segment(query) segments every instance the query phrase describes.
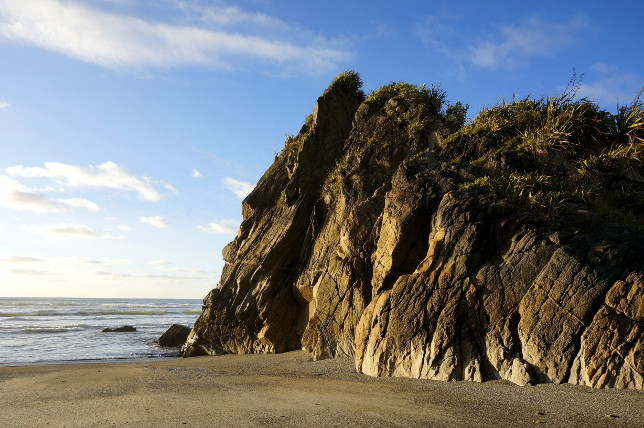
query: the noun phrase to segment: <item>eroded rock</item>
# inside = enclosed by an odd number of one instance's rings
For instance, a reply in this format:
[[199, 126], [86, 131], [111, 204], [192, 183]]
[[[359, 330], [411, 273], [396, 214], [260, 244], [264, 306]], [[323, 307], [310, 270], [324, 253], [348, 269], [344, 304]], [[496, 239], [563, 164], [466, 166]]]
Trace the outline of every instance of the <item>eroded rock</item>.
[[177, 324], [173, 324], [157, 341], [158, 344], [163, 347], [179, 347], [183, 345], [191, 332], [191, 328]]
[[[242, 205], [244, 220], [234, 241], [224, 249], [225, 265], [220, 283], [204, 300], [205, 308], [182, 349], [182, 356], [285, 351], [305, 347], [315, 358], [354, 355], [357, 370], [372, 376], [399, 376], [443, 380], [472, 380], [506, 379], [522, 386], [542, 382], [568, 382], [596, 387], [643, 388], [644, 364], [644, 237], [603, 222], [597, 215], [587, 215], [569, 227], [558, 226], [475, 187], [462, 185], [477, 179], [477, 168], [467, 163], [478, 156], [489, 141], [488, 136], [440, 149], [441, 118], [429, 115], [419, 122], [414, 115], [425, 106], [396, 97], [382, 103], [365, 102], [338, 85], [332, 85], [318, 101], [312, 119], [281, 153]], [[501, 168], [542, 168], [539, 163], [500, 152], [490, 158]], [[558, 163], [552, 168], [566, 172]]]

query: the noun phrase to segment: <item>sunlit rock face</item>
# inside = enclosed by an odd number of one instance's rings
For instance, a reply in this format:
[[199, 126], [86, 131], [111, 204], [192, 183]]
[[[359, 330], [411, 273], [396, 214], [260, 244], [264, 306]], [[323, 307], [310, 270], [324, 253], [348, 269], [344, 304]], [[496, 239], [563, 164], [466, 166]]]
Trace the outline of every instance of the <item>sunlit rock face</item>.
[[[505, 379], [521, 385], [545, 382], [567, 382], [595, 387], [644, 388], [644, 240], [641, 234], [631, 233], [588, 212], [563, 227], [472, 184], [481, 174], [476, 164], [468, 161], [480, 157], [488, 145], [485, 135], [462, 138], [448, 146], [440, 143], [451, 130], [444, 114], [427, 97], [402, 95], [365, 100], [361, 92], [336, 80], [317, 101], [315, 109], [298, 135], [291, 138], [242, 205], [243, 220], [236, 238], [222, 251], [226, 262], [219, 285], [204, 298], [204, 309], [182, 350], [183, 356], [283, 352], [304, 347], [316, 358], [354, 356], [357, 370], [368, 375], [479, 381]], [[532, 161], [497, 152], [494, 165], [501, 170], [544, 168], [549, 159]]]

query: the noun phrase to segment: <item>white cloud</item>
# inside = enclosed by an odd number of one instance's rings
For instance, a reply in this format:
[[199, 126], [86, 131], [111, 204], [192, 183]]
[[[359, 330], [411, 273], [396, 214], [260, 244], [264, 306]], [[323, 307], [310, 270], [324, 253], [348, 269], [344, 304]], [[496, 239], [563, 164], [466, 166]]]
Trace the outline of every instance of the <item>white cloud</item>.
[[[269, 67], [277, 66], [310, 72], [322, 72], [337, 69], [337, 64], [350, 58], [347, 52], [329, 47], [330, 43], [312, 36], [307, 43], [296, 37], [282, 41], [277, 38], [261, 36], [241, 28], [218, 29], [217, 26], [237, 24], [243, 22], [273, 24], [279, 21], [261, 14], [248, 13], [236, 8], [202, 8], [199, 21], [193, 25], [177, 25], [146, 20], [138, 17], [113, 14], [82, 4], [89, 2], [52, 0], [29, 1], [19, 0], [3, 0], [0, 4], [0, 39], [8, 42], [32, 45], [100, 66], [115, 69], [148, 67], [161, 68], [194, 65], [230, 69], [247, 60], [262, 63]], [[183, 22], [189, 7], [187, 2], [174, 1], [176, 7], [183, 7]], [[175, 15], [180, 15], [175, 7]]]
[[13, 255], [0, 259], [0, 261], [6, 262], [27, 263], [39, 263], [44, 262], [47, 260], [41, 258], [28, 256]]
[[166, 260], [157, 260], [153, 261], [147, 263], [149, 264], [158, 265], [170, 265], [171, 263], [170, 261]]
[[69, 257], [67, 258], [63, 258], [61, 259], [63, 263], [68, 263], [87, 264], [103, 264], [99, 261], [88, 257]]
[[59, 223], [60, 224], [39, 226], [33, 225], [27, 226], [23, 226], [24, 229], [34, 233], [42, 234], [54, 238], [70, 237], [94, 239], [109, 239], [113, 236], [100, 234], [95, 230], [88, 226], [79, 224]]
[[281, 27], [287, 27], [287, 24], [278, 19], [262, 13], [247, 12], [237, 7], [231, 6], [206, 6], [192, 1], [178, 0], [174, 0], [173, 3], [184, 12], [194, 14], [202, 21], [224, 26], [230, 26], [238, 24], [250, 24], [254, 26]]
[[208, 271], [200, 269], [183, 268], [179, 267], [169, 267], [165, 268], [163, 267], [159, 267], [159, 270], [160, 269], [167, 272], [178, 272], [182, 273], [199, 274], [214, 274], [217, 272], [213, 271]]
[[130, 230], [130, 228], [128, 226], [124, 225], [117, 225], [117, 228], [122, 231], [126, 232]]
[[130, 260], [121, 258], [114, 258], [105, 257], [104, 256], [103, 261], [105, 264], [131, 264], [132, 262]]
[[469, 47], [468, 57], [473, 64], [484, 68], [514, 68], [528, 62], [530, 58], [537, 56], [550, 56], [558, 52], [569, 48], [575, 43], [578, 33], [588, 27], [588, 23], [586, 17], [578, 16], [567, 22], [561, 23], [552, 23], [544, 22], [537, 18], [530, 18], [518, 24], [501, 26], [495, 35], [484, 39]]
[[643, 88], [642, 83], [644, 80], [641, 76], [633, 73], [615, 73], [610, 69], [606, 68], [599, 79], [586, 83], [582, 83], [577, 91], [577, 96], [584, 97], [599, 103], [604, 103], [613, 108], [616, 104], [625, 105], [629, 104], [640, 90]]
[[100, 207], [93, 202], [82, 198], [56, 199], [50, 199], [35, 192], [16, 180], [3, 175], [0, 178], [0, 206], [17, 211], [30, 211], [38, 213], [63, 212], [68, 211], [73, 208], [83, 208], [92, 211], [100, 211]]
[[548, 22], [536, 17], [522, 19], [510, 24], [497, 25], [491, 30], [474, 37], [462, 30], [464, 24], [460, 15], [448, 12], [426, 17], [421, 23], [411, 26], [417, 36], [430, 50], [451, 60], [453, 64], [450, 72], [459, 79], [465, 78], [470, 71], [470, 67], [494, 69], [514, 69], [526, 66], [537, 57], [551, 57], [574, 46], [584, 31], [590, 28], [590, 23], [586, 15], [580, 14], [564, 22]]
[[0, 110], [5, 110], [9, 108], [10, 106], [10, 104], [9, 103], [4, 101], [0, 101]]
[[223, 181], [225, 186], [239, 198], [243, 199], [253, 190], [255, 186], [247, 182], [242, 181], [234, 179], [230, 177], [225, 177]]
[[226, 219], [219, 222], [210, 222], [207, 226], [197, 225], [198, 229], [208, 233], [215, 233], [226, 234], [234, 236], [236, 235], [239, 224], [237, 221], [230, 219]]
[[199, 280], [210, 279], [209, 277], [201, 276], [170, 275], [166, 274], [137, 273], [109, 272], [111, 271], [95, 271], [94, 274], [100, 276], [110, 278], [108, 277], [117, 278], [133, 278], [156, 279], [181, 280]]
[[203, 176], [198, 170], [194, 169], [193, 170], [191, 176], [194, 178], [203, 178]]
[[618, 67], [614, 65], [610, 65], [602, 62], [598, 62], [592, 65], [591, 64], [591, 68], [596, 71], [603, 74], [610, 73], [617, 71]]
[[79, 208], [84, 208], [91, 211], [100, 211], [100, 207], [96, 204], [92, 202], [85, 199], [79, 198], [71, 198], [69, 199], [56, 199], [55, 201], [70, 207]]
[[70, 187], [103, 187], [138, 192], [140, 200], [157, 201], [162, 197], [154, 187], [152, 180], [146, 177], [138, 177], [127, 171], [124, 167], [109, 161], [102, 164], [85, 168], [56, 162], [46, 162], [43, 167], [25, 167], [21, 165], [13, 166], [6, 169], [7, 173], [12, 176], [27, 178], [49, 178], [57, 180]]
[[60, 274], [49, 271], [38, 270], [24, 269], [10, 269], [9, 272], [16, 275], [21, 275], [42, 276], [56, 276]]
[[142, 223], [146, 223], [159, 228], [164, 228], [168, 227], [168, 224], [162, 217], [158, 216], [153, 216], [151, 217], [141, 217], [140, 220]]

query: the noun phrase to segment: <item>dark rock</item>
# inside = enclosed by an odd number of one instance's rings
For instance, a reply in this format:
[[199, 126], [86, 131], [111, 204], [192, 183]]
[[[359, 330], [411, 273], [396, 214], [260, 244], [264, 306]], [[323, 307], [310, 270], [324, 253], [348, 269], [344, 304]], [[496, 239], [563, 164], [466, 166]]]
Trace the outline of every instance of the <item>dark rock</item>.
[[101, 331], [104, 332], [133, 332], [138, 330], [132, 326], [127, 325], [113, 329], [109, 328], [105, 328]]
[[179, 347], [184, 344], [191, 330], [189, 327], [184, 326], [176, 324], [174, 324], [156, 341], [160, 346], [167, 347]]
[[[505, 379], [523, 385], [545, 382], [568, 382], [591, 387], [644, 388], [644, 236], [613, 227], [595, 214], [565, 227], [517, 207], [477, 186], [460, 186], [476, 179], [477, 169], [469, 163], [497, 142], [461, 139], [449, 149], [440, 149], [440, 118], [431, 115], [423, 121], [411, 121], [420, 108], [412, 102], [393, 98], [382, 106], [359, 101], [333, 84], [317, 101], [311, 126], [304, 128], [291, 147], [287, 146], [242, 204], [243, 221], [235, 240], [224, 249], [225, 264], [219, 285], [206, 296], [203, 310], [180, 353], [185, 356], [289, 351], [303, 346], [317, 358], [354, 355], [357, 371], [375, 376], [397, 376], [443, 380], [473, 380]], [[529, 160], [502, 153], [491, 161], [497, 169], [546, 171], [548, 159]], [[552, 168], [564, 175], [568, 171], [557, 163]]]

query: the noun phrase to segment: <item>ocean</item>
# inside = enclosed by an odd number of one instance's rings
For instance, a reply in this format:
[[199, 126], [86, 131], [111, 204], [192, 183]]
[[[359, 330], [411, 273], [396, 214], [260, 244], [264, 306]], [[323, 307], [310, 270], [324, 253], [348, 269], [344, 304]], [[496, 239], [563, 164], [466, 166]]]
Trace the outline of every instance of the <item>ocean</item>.
[[[38, 363], [51, 363], [77, 361], [115, 360], [178, 356], [178, 349], [160, 347], [154, 343], [173, 323], [192, 327], [201, 311], [202, 301], [197, 299], [187, 300], [153, 299], [103, 299], [81, 298], [0, 298], [0, 365], [14, 365]], [[124, 325], [130, 325], [136, 328], [136, 332], [124, 332], [102, 333], [103, 328], [116, 328]]]

